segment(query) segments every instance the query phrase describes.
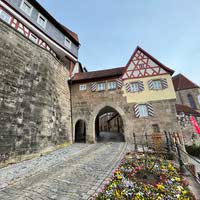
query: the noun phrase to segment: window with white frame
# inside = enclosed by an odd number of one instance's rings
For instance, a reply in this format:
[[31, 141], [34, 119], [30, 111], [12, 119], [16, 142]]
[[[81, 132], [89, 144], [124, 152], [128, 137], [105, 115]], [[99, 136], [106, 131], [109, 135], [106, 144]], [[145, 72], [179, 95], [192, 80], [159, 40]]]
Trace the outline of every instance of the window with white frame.
[[131, 92], [138, 92], [140, 90], [139, 87], [139, 83], [137, 82], [132, 83], [130, 84]]
[[8, 13], [3, 10], [0, 9], [0, 18], [4, 21], [8, 23], [10, 23], [11, 19], [11, 17]]
[[162, 81], [160, 80], [153, 80], [153, 89], [156, 90], [161, 90], [162, 88]]
[[39, 42], [38, 41], [38, 37], [36, 36], [32, 33], [30, 33], [29, 38], [29, 39], [35, 43]]
[[146, 104], [140, 104], [142, 105], [138, 105], [138, 106], [140, 117], [148, 117], [148, 108]]
[[87, 88], [86, 84], [83, 84], [79, 86], [79, 90], [81, 91], [85, 91]]
[[105, 89], [105, 83], [98, 83], [97, 87], [98, 91], [104, 91]]
[[39, 13], [38, 16], [37, 23], [44, 28], [46, 28], [47, 20], [44, 16]]
[[71, 42], [66, 36], [65, 39], [64, 43], [66, 47], [71, 48]]
[[109, 90], [113, 90], [116, 89], [116, 85], [117, 86], [115, 81], [111, 81], [113, 82], [108, 82], [108, 88]]
[[27, 15], [31, 16], [32, 10], [33, 10], [33, 6], [27, 1], [26, 0], [22, 0], [20, 7], [22, 11], [23, 10]]

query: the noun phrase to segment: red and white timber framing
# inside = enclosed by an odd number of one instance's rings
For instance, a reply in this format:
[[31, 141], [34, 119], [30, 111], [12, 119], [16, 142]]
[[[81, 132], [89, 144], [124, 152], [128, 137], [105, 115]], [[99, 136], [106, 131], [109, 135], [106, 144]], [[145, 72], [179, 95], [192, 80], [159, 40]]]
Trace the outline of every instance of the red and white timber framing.
[[125, 72], [122, 77], [123, 80], [127, 79], [138, 78], [142, 78], [152, 76], [156, 76], [161, 75], [168, 74], [168, 72], [162, 68], [159, 64], [155, 62], [147, 55], [145, 55], [145, 53], [138, 49], [137, 48], [133, 55], [126, 68]]
[[[56, 55], [55, 51], [52, 50], [46, 42], [44, 42], [46, 41], [52, 46], [56, 47], [58, 51], [60, 51], [66, 55], [70, 58], [75, 61], [77, 61], [77, 58], [76, 58], [65, 50], [65, 49], [60, 46], [48, 37], [37, 28], [34, 26], [22, 16], [5, 3], [4, 2], [0, 0], [0, 10], [2, 10], [8, 14], [11, 18], [10, 22], [9, 20], [9, 25], [10, 25], [14, 28], [19, 32], [21, 33], [26, 37], [30, 39], [31, 35], [33, 35], [37, 37], [37, 41], [34, 41], [35, 43], [43, 48], [48, 50], [49, 52], [55, 56], [57, 56]], [[43, 40], [45, 39], [45, 41]]]
[[36, 39], [34, 42], [38, 45], [45, 49], [46, 49], [52, 53], [55, 57], [56, 55], [53, 51], [44, 41], [34, 34], [23, 24], [18, 20], [9, 12], [1, 6], [0, 5], [0, 10], [2, 10], [7, 13], [10, 17], [9, 24], [19, 32], [23, 34], [25, 37], [30, 38], [32, 34], [33, 35], [37, 38]]

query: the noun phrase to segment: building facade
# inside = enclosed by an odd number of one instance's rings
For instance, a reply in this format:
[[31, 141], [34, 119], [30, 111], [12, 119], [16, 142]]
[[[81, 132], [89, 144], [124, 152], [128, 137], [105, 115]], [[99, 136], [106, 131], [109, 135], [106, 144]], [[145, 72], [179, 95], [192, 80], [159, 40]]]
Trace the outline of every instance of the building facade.
[[80, 45], [77, 34], [73, 32], [61, 24], [54, 18], [35, 0], [0, 0], [0, 19], [1, 19], [34, 43], [47, 50], [51, 52], [51, 54], [63, 63], [67, 68], [71, 74], [74, 68], [74, 67], [78, 60], [78, 50]]
[[173, 77], [173, 82], [176, 93], [176, 105], [177, 117], [181, 127], [185, 141], [186, 144], [191, 144], [195, 142], [199, 143], [200, 145], [200, 138], [196, 133], [194, 128], [190, 121], [190, 116], [194, 116], [198, 124], [200, 125], [200, 87], [196, 84], [183, 75], [179, 74]]
[[[175, 92], [172, 77], [174, 71], [161, 63], [138, 46], [125, 66], [111, 69], [88, 72], [78, 60], [78, 52], [80, 45], [77, 34], [62, 25], [54, 18], [35, 0], [0, 0], [0, 76], [1, 80], [0, 87], [0, 152], [8, 158], [18, 155], [39, 152], [46, 148], [50, 148], [65, 142], [84, 142], [93, 143], [98, 142], [102, 131], [122, 134], [124, 141], [133, 143], [136, 135], [138, 142], [143, 142], [143, 136], [147, 134], [153, 137], [166, 131], [177, 131], [176, 110], [175, 102], [184, 101], [183, 97], [179, 98], [181, 91]], [[192, 98], [188, 96], [189, 104], [195, 107], [196, 112], [200, 109], [196, 96]], [[193, 88], [186, 88], [191, 90], [190, 95], [196, 94], [198, 87]]]
[[[82, 120], [86, 123], [86, 141], [91, 142], [96, 142], [101, 125], [99, 122], [99, 118], [106, 113], [116, 113], [121, 117], [123, 124], [123, 133], [126, 141], [133, 142], [134, 138], [134, 134], [138, 135], [144, 135], [146, 131], [149, 134], [165, 131], [164, 130], [172, 131], [176, 129], [176, 113], [175, 106], [176, 96], [171, 77], [174, 71], [166, 67], [138, 46], [125, 67], [91, 72], [77, 73], [70, 82], [71, 86], [72, 102], [72, 109], [73, 127], [76, 126], [77, 121]], [[73, 128], [74, 137], [76, 134], [75, 129]]]

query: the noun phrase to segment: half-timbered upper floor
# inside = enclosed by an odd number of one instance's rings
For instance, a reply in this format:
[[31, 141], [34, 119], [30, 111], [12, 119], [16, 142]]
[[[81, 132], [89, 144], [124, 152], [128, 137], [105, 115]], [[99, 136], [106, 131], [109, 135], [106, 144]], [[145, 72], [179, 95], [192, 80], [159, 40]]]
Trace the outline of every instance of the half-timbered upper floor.
[[78, 50], [80, 45], [79, 40], [77, 34], [73, 32], [61, 24], [53, 17], [35, 0], [0, 0], [0, 19], [10, 25], [29, 39], [36, 44], [49, 51], [61, 61], [62, 61], [70, 71], [78, 60]]

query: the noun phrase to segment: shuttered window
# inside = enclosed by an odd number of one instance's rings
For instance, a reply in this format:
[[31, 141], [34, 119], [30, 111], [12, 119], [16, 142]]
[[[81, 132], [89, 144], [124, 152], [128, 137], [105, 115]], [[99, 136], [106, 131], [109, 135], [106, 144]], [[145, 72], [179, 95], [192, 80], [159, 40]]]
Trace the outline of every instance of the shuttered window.
[[140, 117], [147, 117], [148, 115], [148, 108], [146, 104], [142, 104], [144, 105], [140, 105], [138, 106], [139, 110]]
[[162, 88], [162, 84], [161, 80], [154, 80], [153, 83], [153, 89], [156, 90], [161, 90]]
[[139, 83], [137, 82], [133, 83], [130, 84], [131, 90], [131, 92], [136, 92], [140, 91], [139, 87]]
[[97, 87], [98, 91], [104, 91], [105, 89], [105, 83], [98, 83]]
[[148, 81], [148, 85], [150, 90], [160, 90], [168, 88], [168, 84], [167, 79], [163, 78], [163, 79], [154, 80], [150, 80]]
[[116, 82], [114, 81], [110, 82], [108, 82], [108, 90], [115, 90], [117, 86]]
[[149, 116], [153, 117], [154, 115], [154, 110], [152, 104], [146, 103], [148, 104], [136, 104], [134, 107], [135, 117], [139, 118], [142, 117], [149, 117]]

